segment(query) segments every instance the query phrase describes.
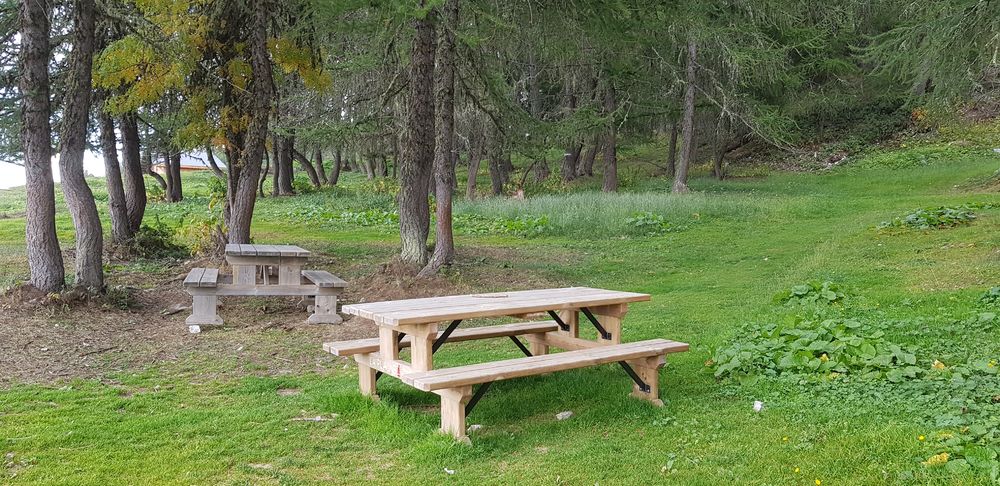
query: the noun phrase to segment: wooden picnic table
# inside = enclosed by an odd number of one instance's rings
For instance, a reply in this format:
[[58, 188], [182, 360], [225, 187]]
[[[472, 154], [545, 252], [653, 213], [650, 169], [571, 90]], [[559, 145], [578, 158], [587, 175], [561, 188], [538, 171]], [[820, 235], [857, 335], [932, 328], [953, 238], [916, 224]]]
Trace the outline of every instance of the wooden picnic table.
[[301, 272], [311, 254], [309, 251], [294, 245], [235, 244], [227, 244], [225, 251], [226, 260], [233, 267], [234, 283], [241, 284], [255, 284], [257, 274], [262, 272], [265, 284], [269, 282], [269, 272], [265, 271], [267, 266], [277, 267], [278, 285], [295, 285], [299, 283]]
[[[391, 375], [416, 388], [441, 395], [442, 430], [466, 441], [465, 417], [493, 381], [613, 362], [620, 363], [635, 383], [633, 395], [660, 405], [658, 386], [659, 371], [667, 353], [687, 350], [688, 344], [660, 339], [621, 344], [622, 321], [631, 303], [651, 300], [648, 294], [580, 287], [562, 288], [438, 297], [345, 305], [341, 312], [371, 320], [378, 326], [378, 338], [326, 343], [323, 349], [340, 356], [353, 356], [359, 367], [359, 386], [363, 394], [377, 398], [376, 381], [384, 374]], [[433, 354], [443, 343], [508, 336], [527, 357], [452, 368], [434, 369]], [[476, 318], [513, 317], [526, 320], [540, 313], [551, 315], [552, 321], [523, 322], [458, 330], [461, 321]], [[581, 336], [581, 313], [585, 318], [582, 322], [596, 330], [594, 339]], [[409, 362], [400, 359], [400, 350], [406, 347], [411, 349]], [[549, 346], [567, 351], [549, 355]], [[517, 337], [524, 335], [530, 344], [527, 348]], [[472, 385], [480, 384], [476, 393], [472, 394]], [[443, 330], [439, 330], [440, 323], [448, 323]]]

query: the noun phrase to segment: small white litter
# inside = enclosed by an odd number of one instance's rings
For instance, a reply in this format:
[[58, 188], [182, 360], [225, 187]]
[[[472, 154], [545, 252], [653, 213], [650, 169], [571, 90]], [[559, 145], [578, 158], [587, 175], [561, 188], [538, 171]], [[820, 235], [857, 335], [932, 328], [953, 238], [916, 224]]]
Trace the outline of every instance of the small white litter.
[[469, 434], [470, 433], [476, 432], [482, 429], [484, 425], [478, 424], [471, 424], [473, 425], [469, 425], [467, 430]]
[[566, 420], [572, 417], [575, 414], [571, 411], [564, 411], [557, 414], [556, 415], [556, 419], [562, 421], [562, 420]]
[[444, 472], [449, 475], [453, 475], [455, 472], [456, 471], [451, 469], [445, 468], [444, 467]]
[[753, 408], [754, 412], [760, 412], [762, 411], [764, 407], [764, 403], [761, 401], [754, 401]]

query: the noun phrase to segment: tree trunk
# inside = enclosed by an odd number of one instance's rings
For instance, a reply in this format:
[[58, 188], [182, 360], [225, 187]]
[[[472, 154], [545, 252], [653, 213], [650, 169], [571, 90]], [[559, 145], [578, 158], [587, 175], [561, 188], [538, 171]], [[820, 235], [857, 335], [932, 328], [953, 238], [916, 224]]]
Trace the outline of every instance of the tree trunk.
[[173, 202], [179, 202], [183, 200], [183, 195], [181, 169], [181, 160], [182, 154], [179, 152], [171, 152], [169, 156], [170, 158], [170, 163], [171, 175], [174, 182], [171, 188], [172, 195], [171, 195]]
[[21, 94], [21, 139], [23, 148], [26, 183], [26, 242], [30, 275], [30, 284], [44, 292], [57, 292], [64, 286], [65, 272], [56, 232], [54, 186], [52, 170], [50, 83], [48, 72], [50, 47], [49, 42], [50, 30], [48, 2], [39, 1], [23, 1], [18, 3], [21, 45], [19, 86]]
[[117, 141], [114, 124], [112, 117], [104, 111], [103, 106], [98, 106], [98, 119], [100, 127], [100, 139], [106, 174], [106, 180], [108, 195], [108, 206], [111, 225], [113, 243], [120, 246], [132, 239], [133, 233], [129, 218], [125, 189], [123, 183], [121, 171], [117, 154]]
[[314, 163], [317, 173], [318, 178], [321, 184], [324, 184], [328, 182], [328, 177], [324, 165], [323, 157], [322, 153], [322, 149], [317, 147], [314, 151], [313, 158]]
[[675, 121], [671, 123], [670, 137], [669, 141], [667, 159], [667, 174], [669, 177], [673, 177], [676, 171], [676, 166], [677, 144], [679, 131], [677, 122]]
[[130, 230], [133, 234], [139, 230], [143, 220], [147, 202], [145, 180], [143, 176], [144, 171], [140, 153], [140, 141], [136, 119], [134, 114], [127, 114], [120, 119], [119, 126], [122, 136], [122, 156], [125, 196], [125, 200], [128, 214]]
[[715, 153], [713, 159], [713, 175], [719, 180], [724, 179], [724, 161], [725, 155], [728, 149], [728, 142], [726, 134], [727, 130], [726, 128], [725, 111], [720, 116], [716, 129], [716, 135], [715, 139], [716, 147]]
[[279, 136], [279, 149], [276, 168], [277, 170], [276, 177], [277, 175], [278, 195], [294, 195], [293, 180], [294, 176], [292, 163], [294, 148], [294, 139], [289, 136]]
[[455, 31], [458, 26], [458, 0], [447, 0], [442, 8], [442, 24], [438, 39], [437, 63], [435, 77], [436, 88], [435, 125], [436, 129], [434, 167], [436, 208], [436, 235], [434, 251], [428, 264], [420, 273], [421, 277], [435, 274], [441, 267], [452, 264], [455, 253], [452, 220], [452, 204], [455, 186], [454, 175], [455, 108], [454, 103], [455, 59]]
[[207, 163], [213, 172], [214, 175], [224, 181], [228, 178], [227, 174], [219, 167], [215, 158], [212, 147], [210, 143], [205, 145], [206, 157]]
[[604, 109], [606, 116], [610, 117], [610, 122], [605, 132], [605, 138], [603, 142], [603, 192], [617, 192], [618, 186], [617, 161], [617, 126], [615, 122], [614, 114], [617, 108], [614, 86], [612, 81], [608, 80], [604, 95]]
[[334, 159], [330, 174], [328, 181], [329, 185], [333, 186], [337, 185], [341, 172], [343, 164], [342, 153], [342, 149], [336, 148], [334, 155]]
[[88, 126], [92, 87], [92, 64], [94, 45], [96, 6], [93, 0], [77, 0], [73, 2], [74, 17], [73, 47], [69, 63], [69, 75], [64, 102], [59, 161], [62, 188], [76, 232], [75, 284], [94, 290], [103, 290], [103, 237], [101, 223], [93, 195], [86, 181], [83, 166], [83, 160], [87, 147]]
[[573, 181], [576, 177], [577, 167], [582, 149], [582, 144], [574, 143], [567, 151], [564, 155], [561, 169], [562, 179], [565, 182]]
[[676, 170], [672, 193], [685, 193], [689, 191], [687, 184], [688, 170], [695, 154], [694, 139], [694, 120], [695, 108], [696, 70], [697, 48], [693, 37], [688, 40], [687, 51], [686, 82], [684, 97], [684, 107], [682, 123], [682, 139], [681, 156]]
[[271, 163], [266, 148], [263, 154], [264, 162], [264, 166], [261, 174], [259, 180], [259, 189], [258, 194], [261, 199], [265, 197], [264, 185], [265, 187], [265, 181], [269, 171]]
[[244, 137], [245, 143], [239, 158], [240, 165], [231, 164], [230, 173], [230, 188], [236, 179], [235, 189], [228, 192], [230, 196], [231, 218], [228, 237], [229, 243], [250, 244], [250, 229], [256, 198], [257, 186], [265, 151], [272, 97], [272, 67], [267, 46], [267, 26], [271, 15], [263, 0], [253, 0], [254, 24], [253, 32], [249, 40], [251, 66], [250, 97], [250, 122]]
[[591, 145], [583, 155], [582, 161], [580, 163], [577, 172], [578, 176], [593, 176], [593, 168], [597, 153], [599, 151], [601, 144], [601, 136], [595, 136]]
[[279, 176], [280, 168], [278, 162], [280, 157], [281, 145], [280, 138], [273, 133], [271, 138], [272, 142], [272, 147], [270, 161], [272, 168], [272, 196], [276, 196], [280, 195], [279, 182]]
[[482, 157], [477, 149], [470, 149], [469, 154], [469, 163], [466, 195], [467, 199], [472, 200], [476, 199], [476, 183]]
[[503, 192], [503, 181], [500, 155], [499, 150], [489, 155], [488, 162], [488, 167], [491, 180], [491, 188], [494, 196], [500, 196]]
[[145, 149], [142, 154], [142, 159], [143, 173], [153, 178], [164, 193], [164, 199], [167, 199], [169, 191], [164, 176], [155, 171], [153, 167], [154, 164], [155, 152], [154, 144], [150, 142], [150, 133], [147, 125], [144, 129], [143, 138], [147, 141]]
[[422, 18], [414, 19], [413, 24], [415, 29], [412, 48], [409, 75], [409, 94], [405, 133], [406, 139], [402, 146], [400, 174], [399, 212], [401, 239], [401, 260], [406, 263], [425, 265], [427, 261], [426, 247], [429, 230], [428, 186], [433, 165], [435, 141], [434, 93], [435, 35], [434, 12], [430, 11]]
[[295, 149], [293, 145], [289, 145], [292, 152], [294, 159], [298, 161], [300, 165], [307, 174], [313, 187], [317, 189], [321, 188], [321, 180], [315, 168], [312, 164], [302, 153]]

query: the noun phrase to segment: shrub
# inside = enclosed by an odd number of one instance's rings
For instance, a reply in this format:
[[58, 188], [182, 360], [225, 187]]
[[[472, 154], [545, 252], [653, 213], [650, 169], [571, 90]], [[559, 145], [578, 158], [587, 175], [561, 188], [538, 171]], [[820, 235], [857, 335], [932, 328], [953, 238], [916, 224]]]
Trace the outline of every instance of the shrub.
[[970, 224], [976, 217], [970, 205], [952, 207], [943, 206], [936, 208], [919, 209], [901, 218], [897, 217], [890, 221], [883, 222], [878, 225], [878, 229], [893, 228], [906, 228], [922, 230], [948, 228]]
[[738, 341], [717, 350], [712, 360], [716, 378], [739, 374], [759, 374], [775, 376], [786, 374], [858, 374], [864, 377], [887, 377], [891, 382], [916, 377], [920, 369], [916, 365], [916, 356], [912, 350], [887, 341], [882, 331], [872, 329], [853, 319], [836, 318], [820, 320], [796, 320], [786, 325], [771, 324], [745, 326]]
[[811, 281], [804, 284], [796, 285], [785, 291], [778, 293], [774, 298], [775, 302], [789, 304], [832, 304], [840, 302], [845, 298], [845, 294], [841, 290], [838, 285], [829, 281], [820, 282], [816, 281]]
[[520, 216], [512, 218], [489, 218], [472, 214], [461, 214], [455, 216], [453, 222], [456, 230], [468, 234], [478, 234], [482, 235], [495, 234], [503, 234], [521, 237], [536, 237], [550, 232], [552, 227], [547, 216], [543, 215], [535, 217], [527, 216]]
[[108, 306], [122, 310], [127, 310], [137, 306], [138, 302], [137, 297], [138, 290], [132, 287], [113, 285], [107, 288], [104, 297], [105, 302]]
[[149, 259], [166, 258], [184, 258], [190, 255], [190, 250], [174, 241], [175, 230], [156, 216], [151, 224], [143, 224], [136, 233], [128, 248], [130, 254]]
[[625, 220], [626, 225], [634, 231], [634, 233], [646, 236], [658, 236], [670, 231], [672, 228], [671, 224], [661, 215], [646, 211], [635, 213], [630, 217]]
[[991, 306], [995, 306], [1000, 305], [1000, 286], [996, 286], [989, 289], [980, 297], [979, 302], [983, 305]]

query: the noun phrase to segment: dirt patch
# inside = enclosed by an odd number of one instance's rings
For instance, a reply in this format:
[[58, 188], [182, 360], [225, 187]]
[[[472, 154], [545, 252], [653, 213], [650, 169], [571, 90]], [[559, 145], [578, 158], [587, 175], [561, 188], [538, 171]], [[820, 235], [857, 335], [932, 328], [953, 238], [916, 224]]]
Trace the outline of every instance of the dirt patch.
[[[184, 322], [190, 311], [164, 312], [191, 304], [191, 297], [182, 290], [181, 282], [189, 269], [196, 266], [218, 266], [209, 261], [188, 261], [151, 271], [113, 271], [108, 277], [109, 286], [127, 290], [128, 297], [91, 297], [87, 295], [46, 295], [29, 287], [19, 287], [0, 297], [0, 335], [5, 336], [0, 351], [0, 387], [18, 383], [51, 383], [75, 379], [97, 379], [114, 383], [118, 374], [136, 372], [153, 367], [166, 368], [170, 373], [187, 375], [193, 380], [250, 375], [279, 375], [322, 372], [347, 366], [347, 361], [322, 352], [322, 342], [377, 336], [377, 329], [370, 321], [353, 318], [335, 326], [307, 324], [305, 307], [295, 298], [223, 297], [219, 311], [226, 323], [225, 327], [191, 335]], [[342, 276], [351, 284], [342, 299], [343, 303], [367, 302], [503, 290], [513, 290], [565, 285], [556, 278], [525, 266], [539, 262], [538, 268], [573, 260], [573, 256], [554, 254], [540, 256], [509, 248], [476, 248], [463, 248], [459, 260], [439, 276], [417, 279], [416, 269], [397, 263], [356, 262], [351, 264], [327, 255], [317, 255], [315, 268], [323, 268]], [[129, 309], [119, 308], [127, 300]]]

